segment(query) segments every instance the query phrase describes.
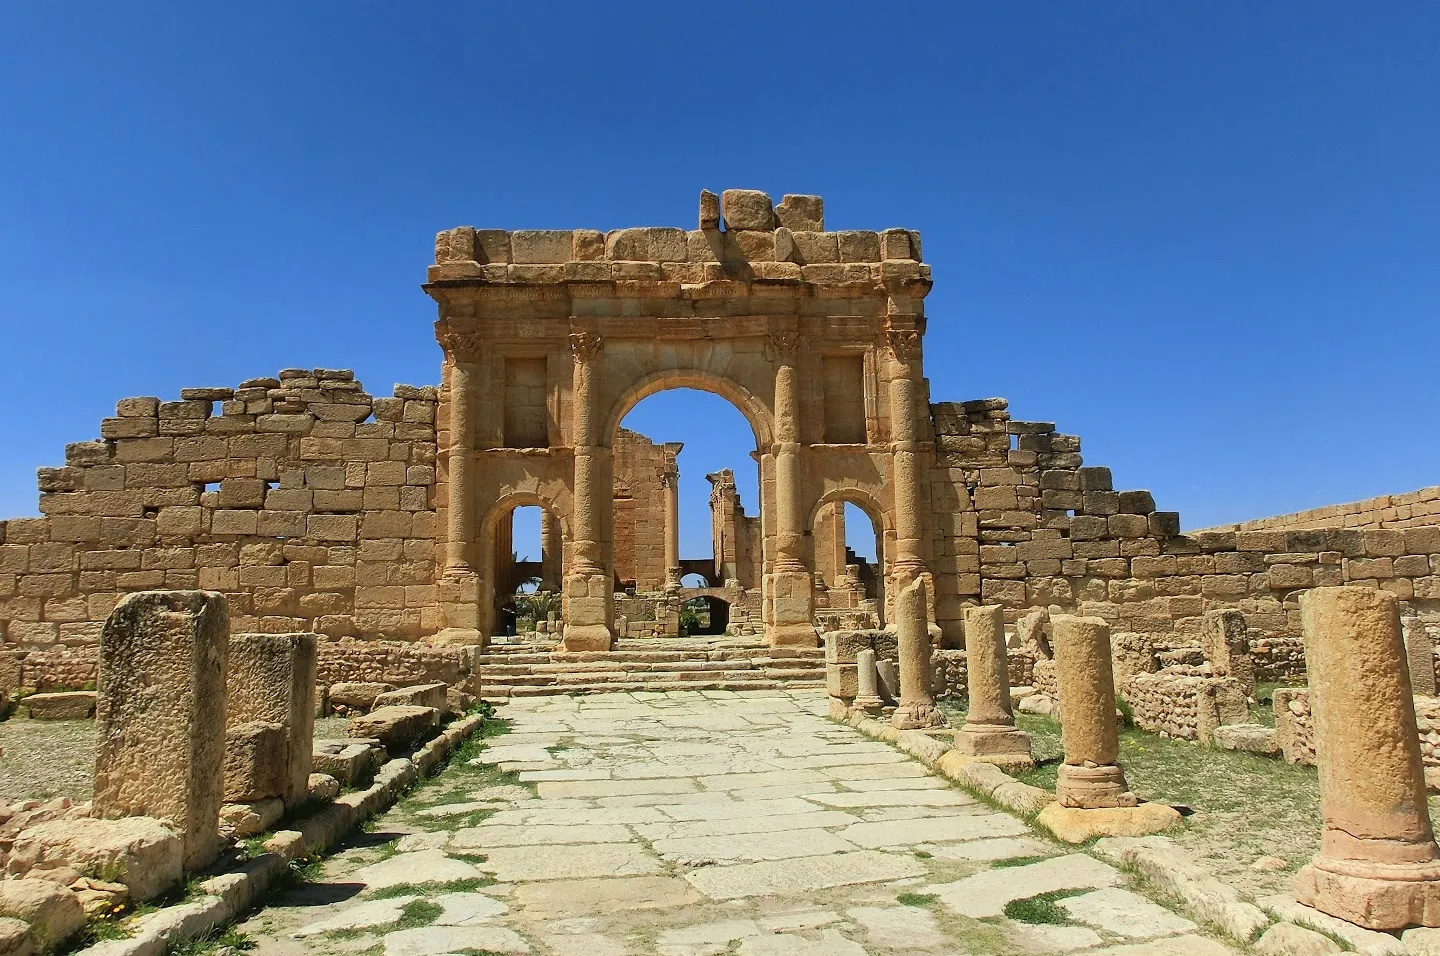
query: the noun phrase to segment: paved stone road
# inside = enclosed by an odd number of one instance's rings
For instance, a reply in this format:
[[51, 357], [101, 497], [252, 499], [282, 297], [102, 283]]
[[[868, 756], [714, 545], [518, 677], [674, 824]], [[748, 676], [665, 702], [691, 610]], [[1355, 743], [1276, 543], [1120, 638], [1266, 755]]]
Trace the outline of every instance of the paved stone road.
[[[823, 718], [824, 698], [816, 692], [623, 694], [515, 700], [501, 711], [513, 724], [469, 766], [452, 766], [380, 820], [375, 832], [326, 863], [323, 879], [293, 892], [241, 926], [263, 956], [309, 953], [382, 953], [386, 956], [523, 953], [563, 956], [709, 956], [854, 956], [908, 953], [1224, 954], [1234, 951], [1198, 934], [1193, 923], [1126, 889], [1123, 874], [1088, 855], [1067, 851], [1037, 837], [1021, 821], [979, 804], [900, 752]], [[1007, 903], [1061, 890], [1049, 924], [1006, 918]], [[497, 771], [519, 771], [519, 785]]]

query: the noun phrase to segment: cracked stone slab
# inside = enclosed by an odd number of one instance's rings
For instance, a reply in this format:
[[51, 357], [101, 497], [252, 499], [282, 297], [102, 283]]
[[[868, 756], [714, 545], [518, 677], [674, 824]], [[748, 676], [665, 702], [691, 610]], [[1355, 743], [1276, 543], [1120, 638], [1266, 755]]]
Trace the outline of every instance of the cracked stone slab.
[[935, 916], [927, 910], [911, 906], [893, 906], [889, 907], [856, 907], [846, 911], [847, 917], [864, 927], [868, 938], [877, 945], [901, 949], [930, 949], [952, 942], [940, 929]]
[[1116, 869], [1084, 854], [1068, 854], [1028, 865], [987, 870], [952, 883], [930, 886], [927, 891], [937, 895], [941, 903], [958, 915], [979, 919], [1003, 916], [1004, 907], [1010, 902], [1060, 890], [1102, 888], [1120, 883], [1120, 874]]
[[987, 813], [959, 816], [935, 817], [891, 821], [857, 822], [837, 832], [842, 838], [864, 847], [875, 849], [890, 847], [911, 847], [924, 843], [948, 843], [992, 837], [1019, 836], [1029, 832], [1029, 828], [1015, 818], [999, 813]]
[[1058, 905], [1076, 921], [1111, 932], [1119, 936], [1135, 939], [1143, 939], [1192, 933], [1199, 929], [1194, 922], [1180, 917], [1132, 892], [1118, 887], [1110, 887], [1058, 901]]
[[549, 825], [539, 824], [519, 827], [487, 825], [459, 829], [453, 832], [450, 845], [457, 848], [473, 848], [531, 846], [553, 844], [625, 843], [632, 839], [632, 832], [624, 825], [595, 823], [578, 825]]
[[368, 900], [346, 907], [339, 912], [323, 919], [308, 924], [290, 934], [299, 938], [339, 931], [355, 930], [390, 925], [399, 920], [406, 905], [421, 897], [408, 895], [381, 900]]
[[825, 931], [818, 940], [796, 935], [780, 934], [749, 937], [741, 940], [736, 956], [868, 956], [867, 951], [859, 944], [841, 934], [838, 930], [831, 929]]
[[633, 843], [600, 843], [595, 844], [506, 847], [490, 849], [480, 867], [495, 874], [498, 880], [524, 882], [646, 875], [662, 870], [661, 862]]
[[756, 833], [783, 832], [791, 830], [827, 828], [847, 825], [855, 822], [855, 818], [845, 812], [820, 810], [812, 807], [808, 812], [800, 813], [718, 820], [702, 820], [679, 822], [642, 822], [635, 825], [637, 831], [648, 840], [691, 839], [717, 836]]
[[530, 952], [530, 947], [520, 935], [511, 929], [494, 926], [427, 926], [388, 934], [383, 940], [385, 956], [435, 956], [439, 954], [473, 950], [505, 954], [525, 954]]
[[803, 895], [831, 887], [894, 880], [923, 875], [928, 870], [914, 858], [868, 850], [853, 852], [705, 868], [687, 873], [685, 879], [711, 899], [724, 900], [766, 895], [785, 896]]
[[365, 884], [369, 890], [379, 890], [401, 885], [443, 883], [480, 878], [484, 875], [474, 865], [446, 856], [441, 850], [422, 850], [414, 852], [401, 853], [389, 859], [358, 869], [349, 875], [348, 881]]
[[838, 808], [912, 807], [940, 807], [973, 805], [976, 801], [967, 794], [954, 790], [846, 792], [827, 794], [819, 794], [806, 798], [826, 806]]
[[823, 829], [810, 829], [775, 832], [657, 840], [653, 844], [655, 851], [667, 859], [692, 859], [722, 861], [762, 861], [845, 852], [857, 849], [855, 845]]

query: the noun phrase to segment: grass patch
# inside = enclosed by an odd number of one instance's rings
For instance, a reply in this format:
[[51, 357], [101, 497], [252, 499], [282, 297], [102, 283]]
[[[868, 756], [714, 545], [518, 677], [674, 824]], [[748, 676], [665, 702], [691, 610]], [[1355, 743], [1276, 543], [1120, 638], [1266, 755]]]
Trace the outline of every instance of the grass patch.
[[395, 925], [395, 929], [408, 929], [421, 927], [431, 924], [443, 914], [443, 907], [429, 900], [419, 899], [406, 904], [402, 909], [400, 917]]
[[488, 858], [485, 854], [460, 852], [447, 852], [447, 856], [454, 859], [474, 865], [484, 864]]
[[237, 930], [232, 926], [218, 929], [189, 942], [165, 948], [166, 956], [204, 956], [224, 950], [239, 952], [247, 952], [255, 948], [255, 942]]
[[370, 899], [388, 899], [403, 896], [424, 895], [432, 893], [449, 892], [471, 892], [494, 884], [495, 880], [489, 876], [437, 883], [399, 884], [378, 890], [371, 895]]
[[1031, 856], [1023, 856], [991, 861], [988, 865], [992, 868], [1006, 868], [1024, 866], [1042, 862], [1051, 858], [1046, 856], [1033, 855]]
[[914, 850], [913, 854], [915, 858], [923, 860], [932, 859], [934, 855], [928, 851], [918, 850]]
[[926, 894], [905, 892], [898, 895], [896, 900], [902, 905], [918, 907], [926, 907], [932, 904], [938, 900], [938, 896], [934, 894]]
[[1083, 889], [1073, 889], [1056, 891], [1009, 902], [1004, 908], [1004, 917], [1020, 922], [1044, 925], [1064, 925], [1072, 922], [1069, 916], [1058, 904], [1060, 900], [1090, 891]]

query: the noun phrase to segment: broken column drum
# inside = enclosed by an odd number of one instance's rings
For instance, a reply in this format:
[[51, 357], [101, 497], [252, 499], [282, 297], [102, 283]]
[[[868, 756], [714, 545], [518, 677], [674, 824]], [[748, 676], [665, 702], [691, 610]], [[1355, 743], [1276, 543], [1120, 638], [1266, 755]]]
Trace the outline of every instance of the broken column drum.
[[979, 761], [1014, 767], [1033, 767], [1029, 736], [1016, 728], [1010, 700], [1007, 656], [1005, 643], [1003, 607], [995, 605], [966, 608], [964, 616], [968, 692], [969, 696], [966, 723], [955, 733], [954, 750]]
[[898, 643], [900, 696], [892, 721], [895, 727], [902, 729], [921, 729], [943, 726], [943, 718], [935, 707], [931, 689], [931, 645], [926, 612], [926, 592], [924, 578], [919, 578], [901, 591], [896, 601], [896, 624]]
[[1440, 926], [1440, 858], [1430, 822], [1416, 720], [1396, 600], [1392, 594], [1363, 587], [1319, 587], [1301, 595], [1300, 600], [1323, 822], [1321, 850], [1295, 878], [1296, 899], [1321, 911], [1371, 929], [1392, 930], [1412, 925]]
[[1115, 694], [1108, 625], [1102, 618], [1057, 616], [1052, 619], [1053, 646], [1062, 719], [1064, 759], [1057, 776], [1057, 800], [1062, 807], [1087, 809], [1137, 806], [1137, 798], [1130, 792], [1118, 760], [1119, 747]]

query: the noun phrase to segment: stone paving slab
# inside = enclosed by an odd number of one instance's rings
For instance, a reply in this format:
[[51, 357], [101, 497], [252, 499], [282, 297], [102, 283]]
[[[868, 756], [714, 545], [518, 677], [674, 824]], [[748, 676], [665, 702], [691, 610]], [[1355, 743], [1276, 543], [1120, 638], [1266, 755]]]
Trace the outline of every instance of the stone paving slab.
[[[240, 928], [257, 943], [252, 956], [441, 956], [462, 953], [532, 953], [538, 956], [874, 956], [1036, 953], [1215, 956], [1232, 950], [1199, 934], [1194, 923], [1126, 888], [1123, 874], [1090, 856], [1056, 845], [1016, 818], [979, 803], [905, 753], [826, 720], [823, 693], [766, 690], [758, 693], [619, 693], [572, 698], [517, 698], [503, 708], [513, 733], [490, 740], [475, 760], [444, 771], [377, 821], [377, 831], [325, 863], [323, 878], [269, 905]], [[1004, 917], [1006, 903], [1059, 889], [1076, 891], [1060, 903], [1066, 925], [1029, 925]]]

